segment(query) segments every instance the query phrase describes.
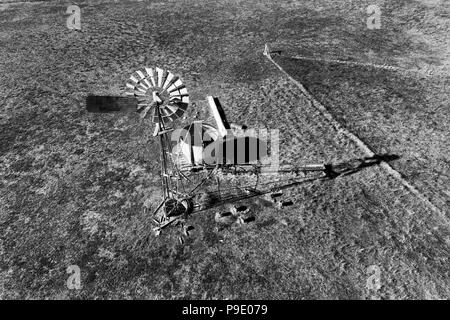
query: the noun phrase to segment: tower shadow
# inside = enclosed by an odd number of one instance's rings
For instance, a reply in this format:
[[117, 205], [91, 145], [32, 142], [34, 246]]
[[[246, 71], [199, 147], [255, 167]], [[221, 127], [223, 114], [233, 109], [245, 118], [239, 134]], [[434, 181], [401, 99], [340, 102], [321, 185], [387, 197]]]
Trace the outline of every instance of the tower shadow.
[[354, 174], [362, 170], [373, 166], [378, 165], [382, 162], [389, 162], [397, 160], [401, 157], [394, 154], [382, 154], [369, 157], [359, 158], [346, 161], [335, 164], [327, 164], [322, 172], [311, 177], [300, 177], [288, 179], [274, 186], [278, 182], [269, 182], [261, 184], [257, 188], [253, 185], [238, 186], [220, 189], [203, 193], [203, 202], [196, 204], [195, 212], [203, 211], [229, 203], [240, 201], [269, 194], [273, 192], [296, 187], [316, 181], [323, 181], [332, 180], [342, 176], [346, 176]]

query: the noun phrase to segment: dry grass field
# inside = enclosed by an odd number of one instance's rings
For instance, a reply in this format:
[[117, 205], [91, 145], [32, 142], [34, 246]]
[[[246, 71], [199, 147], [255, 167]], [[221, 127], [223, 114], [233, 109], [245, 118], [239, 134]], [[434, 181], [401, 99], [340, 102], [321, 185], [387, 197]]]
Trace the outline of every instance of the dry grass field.
[[[66, 28], [67, 4], [59, 2], [0, 3], [0, 299], [446, 299], [450, 298], [449, 158], [449, 5], [444, 1], [255, 1], [89, 1], [81, 4], [81, 31]], [[128, 75], [144, 66], [158, 66], [179, 74], [190, 91], [189, 119], [208, 117], [206, 95], [219, 96], [229, 120], [255, 128], [280, 129], [280, 159], [286, 163], [352, 163], [367, 155], [350, 138], [335, 129], [293, 82], [262, 54], [265, 42], [278, 51], [272, 57], [291, 76], [300, 82], [336, 119], [368, 145], [375, 153], [395, 155], [400, 159], [389, 163], [443, 214], [439, 214], [378, 165], [331, 179], [284, 186], [282, 198], [294, 204], [281, 209], [263, 196], [237, 202], [248, 206], [256, 219], [252, 223], [219, 228], [214, 220], [214, 212], [227, 209], [228, 204], [191, 216], [194, 233], [184, 244], [177, 243], [178, 231], [172, 228], [158, 237], [150, 236], [152, 224], [142, 205], [154, 208], [161, 199], [158, 146], [152, 137], [153, 125], [135, 115], [91, 114], [84, 109], [87, 94], [123, 96]], [[381, 30], [366, 29], [367, 5], [378, 4], [383, 12]], [[66, 267], [77, 264], [81, 270], [81, 290], [68, 290]], [[398, 71], [323, 62], [327, 59], [393, 65], [403, 69]], [[371, 265], [380, 270], [380, 289], [368, 285]], [[301, 56], [319, 60], [303, 60]]]

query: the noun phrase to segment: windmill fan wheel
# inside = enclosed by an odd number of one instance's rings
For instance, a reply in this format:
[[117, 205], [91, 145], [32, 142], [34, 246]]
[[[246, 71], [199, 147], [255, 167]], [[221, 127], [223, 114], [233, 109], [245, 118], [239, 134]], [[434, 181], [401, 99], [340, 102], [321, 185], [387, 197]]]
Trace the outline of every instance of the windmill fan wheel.
[[189, 95], [187, 90], [181, 79], [169, 71], [157, 67], [153, 69], [145, 67], [143, 70], [139, 70], [133, 73], [129, 79], [130, 81], [126, 84], [127, 90], [126, 94], [135, 97], [138, 101], [137, 108], [140, 113], [143, 119], [149, 114], [152, 118], [153, 122], [158, 124], [171, 122], [181, 117], [185, 112], [189, 103]]

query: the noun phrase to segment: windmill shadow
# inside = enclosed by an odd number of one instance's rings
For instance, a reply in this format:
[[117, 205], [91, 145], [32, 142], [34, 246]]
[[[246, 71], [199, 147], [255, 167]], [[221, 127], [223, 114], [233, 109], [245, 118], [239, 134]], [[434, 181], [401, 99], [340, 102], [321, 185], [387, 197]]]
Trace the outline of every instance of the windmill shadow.
[[324, 181], [336, 179], [340, 176], [348, 176], [370, 167], [378, 165], [382, 162], [389, 162], [397, 160], [401, 157], [393, 154], [384, 154], [368, 157], [353, 159], [335, 164], [329, 164], [325, 165], [325, 170], [321, 176], [292, 178], [283, 183], [273, 186], [274, 182], [270, 182], [258, 185], [258, 189], [253, 185], [239, 186], [208, 192], [204, 202], [199, 204], [194, 212], [202, 211], [223, 205], [232, 202], [236, 202], [269, 194], [273, 192], [291, 188], [317, 181]]
[[376, 155], [371, 157], [367, 157], [355, 159], [350, 160], [336, 164], [325, 165], [326, 169], [325, 171], [327, 176], [332, 179], [340, 176], [344, 176], [352, 174], [360, 171], [365, 168], [380, 164], [382, 162], [389, 162], [397, 160], [401, 157], [393, 154], [383, 154], [381, 155]]

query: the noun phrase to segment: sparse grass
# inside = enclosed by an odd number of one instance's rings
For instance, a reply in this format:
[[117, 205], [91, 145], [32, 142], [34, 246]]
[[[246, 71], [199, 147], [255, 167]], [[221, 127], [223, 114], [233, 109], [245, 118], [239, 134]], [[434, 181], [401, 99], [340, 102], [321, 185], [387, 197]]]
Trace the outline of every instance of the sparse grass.
[[[287, 71], [297, 79], [319, 100], [325, 105], [338, 120], [364, 141], [377, 153], [394, 153], [401, 156], [400, 160], [393, 163], [394, 168], [398, 169], [404, 177], [430, 198], [442, 211], [449, 213], [449, 176], [450, 168], [448, 163], [450, 146], [449, 110], [447, 106], [449, 100], [450, 84], [448, 52], [448, 20], [442, 19], [442, 13], [446, 4], [431, 7], [424, 4], [406, 3], [383, 4], [383, 27], [379, 30], [364, 29], [358, 21], [352, 21], [345, 25], [340, 21], [333, 23], [333, 30], [340, 30], [331, 45], [335, 48], [349, 48], [364, 44], [358, 52], [346, 52], [342, 50], [333, 57], [341, 60], [378, 63], [385, 61], [388, 65], [401, 66], [406, 71], [393, 71], [361, 66], [350, 66], [338, 63], [316, 62], [290, 58], [296, 54], [304, 55], [304, 46], [296, 48], [289, 43], [283, 55], [275, 58]], [[323, 33], [323, 24], [309, 24], [315, 30], [307, 35], [313, 38]], [[279, 45], [283, 50], [285, 39]], [[319, 58], [324, 57], [320, 54], [311, 56]]]
[[[158, 146], [152, 138], [152, 125], [135, 117], [89, 114], [84, 110], [84, 97], [88, 94], [122, 95], [127, 77], [143, 65], [163, 67], [179, 74], [187, 85], [197, 109], [204, 113], [206, 94], [219, 96], [229, 120], [249, 126], [280, 129], [282, 159], [288, 163], [337, 162], [360, 158], [363, 154], [343, 136], [333, 130], [298, 91], [261, 54], [265, 42], [291, 44], [315, 54], [353, 54], [353, 58], [364, 57], [368, 46], [377, 46], [378, 39], [352, 38], [356, 41], [330, 49], [337, 32], [346, 33], [343, 27], [359, 21], [364, 26], [364, 5], [354, 1], [275, 2], [247, 1], [227, 1], [199, 2], [140, 2], [82, 5], [82, 31], [71, 31], [66, 28], [65, 6], [60, 4], [11, 6], [0, 12], [0, 147], [0, 297], [4, 299], [30, 298], [221, 299], [288, 299], [449, 298], [449, 230], [418, 200], [380, 169], [374, 167], [330, 181], [305, 184], [284, 190], [283, 199], [295, 201], [293, 206], [280, 210], [263, 198], [253, 198], [242, 203], [250, 207], [257, 219], [253, 223], [216, 230], [213, 209], [193, 216], [189, 222], [196, 227], [194, 236], [181, 245], [177, 241], [179, 232], [175, 227], [157, 238], [151, 236], [151, 221], [142, 207], [145, 201], [153, 207], [159, 202]], [[387, 100], [392, 92], [375, 90], [381, 84], [395, 81], [399, 93], [425, 89], [431, 99], [433, 93], [417, 80], [412, 85], [401, 75], [395, 78], [380, 73], [372, 80], [364, 71], [336, 69], [309, 64], [302, 68], [308, 76], [301, 79], [346, 125], [368, 139], [372, 146], [384, 148], [383, 140], [404, 139], [389, 145], [388, 151], [406, 157], [413, 144], [404, 143], [408, 139], [423, 139], [407, 125], [429, 123], [416, 120], [429, 116], [437, 123], [433, 132], [445, 132], [444, 119], [429, 115], [422, 107], [410, 112], [405, 103], [425, 102], [411, 93], [409, 100], [396, 97], [394, 116], [405, 123], [398, 127], [399, 136], [389, 133], [389, 121], [382, 122], [383, 134], [374, 133], [361, 124], [369, 124], [392, 111]], [[75, 264], [81, 266], [82, 291], [66, 289], [66, 267]], [[377, 293], [366, 289], [367, 269], [371, 265], [378, 265], [382, 272], [382, 287]], [[391, 57], [402, 34], [386, 33], [384, 56]], [[337, 96], [354, 103], [352, 116], [338, 102]], [[392, 24], [402, 21], [411, 8], [405, 5]], [[412, 39], [403, 40], [405, 46], [399, 55], [409, 52]], [[364, 104], [370, 97], [374, 105], [370, 116]], [[398, 165], [401, 170], [414, 170], [403, 160]], [[295, 72], [300, 64], [285, 60]], [[299, 32], [314, 29], [309, 39]], [[442, 94], [432, 106], [438, 108]], [[429, 159], [443, 149], [439, 146]], [[326, 94], [323, 84], [330, 81]]]

